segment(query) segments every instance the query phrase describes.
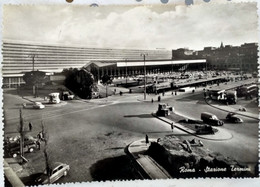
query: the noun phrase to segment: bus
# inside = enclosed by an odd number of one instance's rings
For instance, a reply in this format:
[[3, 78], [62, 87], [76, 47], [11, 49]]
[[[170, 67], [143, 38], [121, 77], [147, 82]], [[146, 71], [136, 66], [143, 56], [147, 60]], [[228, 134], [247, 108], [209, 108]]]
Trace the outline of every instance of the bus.
[[208, 94], [210, 98], [210, 99], [215, 100], [223, 100], [225, 97], [225, 90], [208, 90]]
[[210, 98], [210, 99], [218, 101], [221, 101], [227, 104], [236, 104], [237, 102], [237, 91], [229, 90], [228, 91], [224, 90], [210, 90], [209, 89], [208, 94]]
[[258, 86], [256, 84], [252, 84], [250, 85], [244, 86], [237, 88], [237, 93], [238, 97], [254, 98], [252, 97], [257, 96], [258, 92]]

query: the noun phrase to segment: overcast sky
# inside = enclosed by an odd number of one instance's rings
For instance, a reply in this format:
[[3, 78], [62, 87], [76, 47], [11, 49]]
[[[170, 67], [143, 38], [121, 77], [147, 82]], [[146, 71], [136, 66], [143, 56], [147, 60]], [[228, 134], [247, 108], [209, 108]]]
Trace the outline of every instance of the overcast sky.
[[204, 3], [200, 5], [187, 6], [183, 5], [160, 6], [156, 5], [150, 6], [108, 6], [98, 7], [63, 5], [47, 6], [30, 6], [4, 5], [3, 26], [3, 40], [9, 40], [49, 44], [55, 44], [94, 47], [117, 48], [156, 49], [156, 48], [173, 49], [184, 47], [192, 49], [202, 49], [207, 46], [219, 46], [222, 40], [224, 44], [239, 45], [246, 42], [258, 42], [257, 23], [257, 3], [242, 3], [212, 4]]

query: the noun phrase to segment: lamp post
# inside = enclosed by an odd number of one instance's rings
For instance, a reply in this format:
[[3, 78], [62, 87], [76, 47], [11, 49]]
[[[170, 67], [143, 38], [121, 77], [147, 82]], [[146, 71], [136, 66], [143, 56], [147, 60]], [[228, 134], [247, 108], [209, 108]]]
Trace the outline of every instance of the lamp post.
[[126, 67], [126, 87], [127, 85], [127, 75], [128, 77], [127, 70], [127, 59], [125, 59]]
[[242, 61], [241, 57], [245, 55], [243, 54], [238, 53], [237, 56], [238, 54], [240, 65], [240, 75], [242, 81]]
[[[29, 55], [29, 57], [32, 57], [32, 72], [34, 74], [34, 64], [35, 64], [35, 57], [37, 56], [34, 54], [33, 55]], [[36, 98], [37, 94], [36, 92], [39, 91], [37, 90], [38, 84], [36, 84], [36, 88], [35, 88], [35, 84], [33, 85], [33, 95], [35, 95]], [[36, 90], [35, 90], [36, 89]]]
[[34, 53], [33, 55], [29, 55], [29, 57], [32, 57], [32, 71], [34, 71], [34, 64], [36, 55]]
[[146, 53], [141, 53], [141, 56], [143, 56], [144, 64], [144, 100], [146, 100], [146, 68], [145, 64], [146, 56], [148, 56], [148, 54]]

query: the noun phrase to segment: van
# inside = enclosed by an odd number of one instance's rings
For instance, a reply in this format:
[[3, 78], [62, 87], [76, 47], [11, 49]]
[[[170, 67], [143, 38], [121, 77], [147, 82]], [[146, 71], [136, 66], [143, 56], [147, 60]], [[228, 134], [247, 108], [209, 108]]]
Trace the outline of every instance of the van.
[[201, 120], [205, 123], [211, 125], [217, 126], [221, 126], [225, 123], [224, 122], [218, 119], [216, 115], [206, 112], [202, 112], [204, 113], [201, 113]]

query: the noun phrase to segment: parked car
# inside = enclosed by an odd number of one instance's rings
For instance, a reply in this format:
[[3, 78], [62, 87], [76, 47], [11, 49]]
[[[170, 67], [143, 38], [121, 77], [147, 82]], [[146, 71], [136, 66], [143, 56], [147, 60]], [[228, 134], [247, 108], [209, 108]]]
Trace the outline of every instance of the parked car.
[[70, 170], [70, 166], [66, 164], [58, 162], [56, 162], [51, 165], [50, 164], [49, 179], [48, 178], [47, 170], [45, 170], [43, 174], [38, 178], [36, 180], [37, 183], [42, 184], [51, 184], [53, 183], [62, 177], [67, 175], [69, 170]]
[[228, 115], [226, 116], [226, 120], [233, 123], [243, 123], [243, 120], [233, 113], [232, 112], [228, 113]]
[[33, 108], [38, 109], [44, 109], [46, 107], [40, 102], [36, 102], [33, 104]]
[[218, 119], [216, 115], [206, 112], [202, 112], [204, 113], [201, 113], [201, 120], [203, 120], [203, 122], [210, 125], [219, 126], [223, 126], [224, 124], [224, 122]]
[[[14, 158], [18, 156], [20, 153], [20, 136], [17, 136], [13, 138], [12, 137], [7, 139], [5, 142], [5, 148], [8, 154]], [[33, 152], [39, 148], [37, 143], [38, 141], [39, 140], [29, 135], [26, 135], [24, 138], [24, 152]]]

